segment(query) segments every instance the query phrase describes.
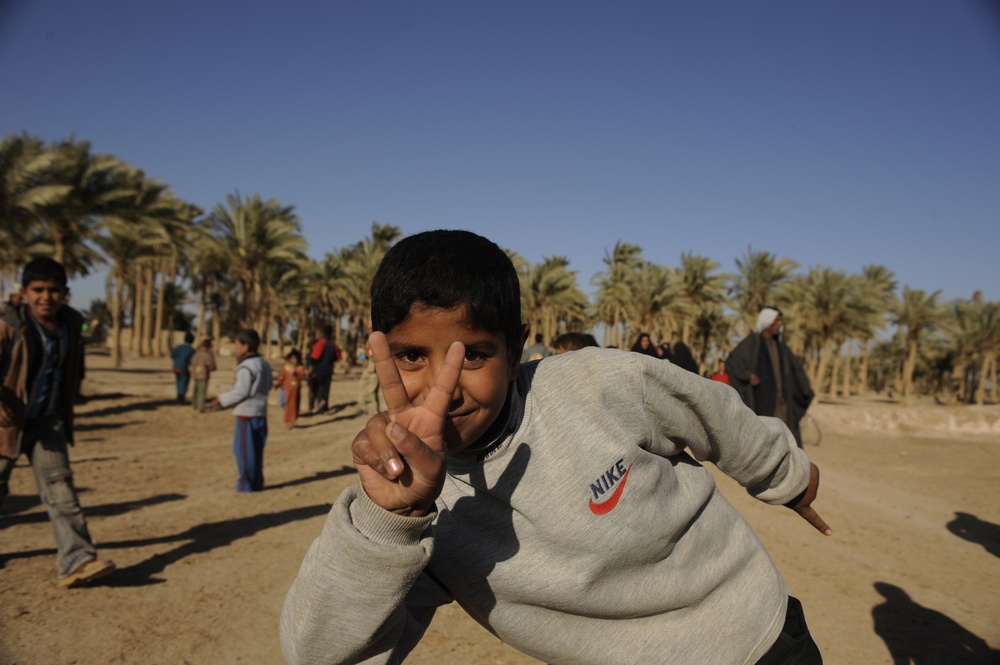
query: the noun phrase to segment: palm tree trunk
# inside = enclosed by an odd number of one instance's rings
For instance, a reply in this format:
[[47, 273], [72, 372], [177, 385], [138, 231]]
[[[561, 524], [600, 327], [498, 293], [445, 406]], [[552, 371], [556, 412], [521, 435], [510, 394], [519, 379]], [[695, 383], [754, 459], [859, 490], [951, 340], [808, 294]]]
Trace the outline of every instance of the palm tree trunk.
[[145, 318], [144, 313], [143, 299], [145, 291], [145, 281], [146, 275], [144, 270], [141, 265], [136, 265], [134, 269], [136, 274], [134, 292], [134, 302], [132, 339], [130, 341], [130, 349], [135, 352], [139, 357], [143, 357], [142, 342], [145, 337], [147, 324]]
[[203, 339], [205, 335], [206, 313], [206, 309], [204, 297], [199, 298], [197, 319], [196, 328], [196, 338], [199, 340]]
[[111, 302], [112, 324], [112, 337], [111, 360], [113, 367], [120, 367], [122, 363], [121, 343], [122, 323], [122, 308], [124, 293], [124, 270], [119, 270], [118, 275], [115, 279], [114, 292], [114, 296]]
[[917, 357], [918, 345], [916, 339], [911, 339], [908, 343], [908, 351], [906, 359], [904, 362], [903, 369], [901, 392], [903, 404], [909, 404], [910, 398], [913, 391], [913, 378]]
[[852, 346], [850, 338], [845, 342], [844, 349], [843, 373], [842, 392], [842, 397], [849, 398], [852, 391], [853, 376], [852, 369], [852, 355], [851, 350]]
[[990, 372], [991, 382], [990, 398], [993, 403], [998, 402], [998, 394], [996, 352], [994, 350], [989, 352], [989, 356], [991, 359], [991, 365]]
[[221, 319], [219, 307], [213, 306], [212, 311], [212, 338], [217, 344], [221, 337]]
[[[168, 283], [170, 287], [175, 287], [177, 278], [178, 268], [178, 251], [176, 246], [171, 245], [171, 256], [169, 262], [169, 281]], [[165, 312], [166, 316], [165, 321], [168, 329], [167, 348], [171, 350], [174, 346], [174, 317], [175, 313], [174, 308], [174, 303], [172, 302], [169, 307], [169, 311]]]
[[837, 380], [841, 362], [841, 349], [844, 344], [835, 342], [831, 354], [831, 361], [832, 365], [830, 375], [830, 381], [828, 394], [829, 400], [835, 400], [837, 396]]
[[831, 336], [824, 339], [821, 352], [814, 367], [814, 375], [809, 377], [811, 385], [815, 387], [816, 394], [822, 393], [825, 385], [826, 369], [835, 350], [834, 341]]
[[990, 375], [993, 368], [995, 357], [995, 353], [991, 351], [983, 353], [983, 359], [977, 387], [975, 391], [974, 403], [982, 406], [985, 402], [987, 380]]
[[[166, 276], [165, 271], [161, 270], [159, 273], [159, 279], [160, 287], [157, 296], [156, 316], [154, 327], [155, 351], [156, 355], [160, 356], [164, 356], [163, 345], [163, 329], [166, 318], [165, 306], [166, 300], [166, 290], [165, 286]], [[155, 283], [156, 273], [154, 268], [153, 280]]]
[[155, 288], [155, 277], [154, 266], [151, 264], [143, 268], [146, 274], [146, 278], [144, 282], [145, 292], [143, 298], [143, 314], [145, 322], [145, 336], [140, 342], [141, 348], [145, 350], [145, 355], [149, 356], [153, 354], [152, 335], [154, 330], [153, 321], [153, 292]]
[[868, 340], [864, 339], [860, 341], [859, 357], [858, 376], [857, 389], [858, 395], [863, 397], [867, 394], [869, 386], [868, 371], [869, 366], [868, 347]]

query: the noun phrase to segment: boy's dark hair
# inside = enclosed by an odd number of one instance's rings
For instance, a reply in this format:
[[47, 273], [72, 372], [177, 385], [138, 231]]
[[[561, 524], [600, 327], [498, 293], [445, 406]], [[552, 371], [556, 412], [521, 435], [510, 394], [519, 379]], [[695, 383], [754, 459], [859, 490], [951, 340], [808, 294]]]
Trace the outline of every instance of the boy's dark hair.
[[331, 324], [326, 324], [323, 328], [323, 334], [324, 338], [330, 338], [333, 332], [333, 328]]
[[578, 350], [590, 346], [598, 347], [598, 345], [593, 335], [576, 332], [568, 332], [556, 338], [553, 342], [553, 347], [557, 349], [564, 349], [568, 351]]
[[258, 333], [252, 329], [240, 329], [237, 333], [235, 339], [246, 345], [247, 345], [249, 353], [257, 353], [260, 343], [260, 338]]
[[389, 249], [379, 266], [371, 287], [372, 329], [387, 333], [407, 318], [413, 305], [450, 309], [461, 305], [465, 306], [469, 324], [479, 329], [503, 335], [507, 341], [509, 352], [519, 357], [521, 350], [521, 308], [518, 275], [509, 257], [498, 245], [479, 235], [463, 230], [434, 230], [406, 237]]
[[289, 360], [294, 357], [300, 365], [302, 363], [302, 359], [301, 354], [298, 349], [294, 348], [285, 356], [285, 360]]
[[195, 335], [191, 332], [186, 332], [185, 335], [184, 339], [185, 343], [192, 344], [195, 340]]
[[48, 257], [41, 257], [33, 260], [26, 264], [22, 271], [22, 286], [26, 288], [31, 282], [38, 281], [54, 281], [58, 283], [63, 287], [67, 286], [68, 281], [66, 272], [62, 264]]
[[211, 338], [206, 338], [208, 339], [203, 340], [201, 344], [200, 343], [200, 348], [202, 348], [206, 349], [211, 348], [212, 344], [213, 343]]

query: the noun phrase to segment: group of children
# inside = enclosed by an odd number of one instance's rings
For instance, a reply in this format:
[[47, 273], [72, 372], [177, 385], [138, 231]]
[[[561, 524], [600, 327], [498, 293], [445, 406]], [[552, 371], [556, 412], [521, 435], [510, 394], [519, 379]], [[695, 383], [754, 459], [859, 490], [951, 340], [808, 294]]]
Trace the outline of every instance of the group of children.
[[[359, 482], [340, 494], [286, 597], [280, 623], [282, 648], [289, 663], [400, 663], [419, 641], [439, 606], [455, 601], [490, 632], [523, 652], [548, 663], [714, 663], [814, 665], [823, 661], [801, 610], [756, 534], [719, 491], [703, 464], [710, 461], [763, 502], [789, 507], [826, 536], [832, 532], [813, 507], [820, 474], [780, 420], [755, 415], [732, 389], [646, 355], [590, 347], [524, 364], [519, 361], [528, 330], [521, 320], [518, 275], [506, 253], [488, 239], [463, 231], [432, 231], [404, 238], [386, 253], [372, 285], [372, 353], [386, 411], [371, 417], [351, 443]], [[71, 381], [72, 330], [80, 322], [59, 314], [66, 281], [25, 270], [27, 306], [0, 327], [0, 482], [25, 446], [53, 521], [68, 525], [81, 512], [74, 496], [56, 497], [41, 450], [59, 449], [60, 487], [72, 489], [65, 450], [72, 431], [71, 393], [51, 386]], [[274, 383], [269, 363], [259, 356], [257, 332], [241, 329], [234, 344], [239, 360], [234, 386], [211, 403], [234, 408], [237, 424], [234, 442], [242, 492], [262, 489], [267, 396], [275, 383], [286, 389], [286, 413], [294, 416], [304, 372], [294, 352]], [[97, 559], [83, 522], [76, 538], [59, 539], [60, 582], [68, 587], [108, 574], [114, 565]], [[25, 338], [41, 349], [38, 356], [18, 356]]]

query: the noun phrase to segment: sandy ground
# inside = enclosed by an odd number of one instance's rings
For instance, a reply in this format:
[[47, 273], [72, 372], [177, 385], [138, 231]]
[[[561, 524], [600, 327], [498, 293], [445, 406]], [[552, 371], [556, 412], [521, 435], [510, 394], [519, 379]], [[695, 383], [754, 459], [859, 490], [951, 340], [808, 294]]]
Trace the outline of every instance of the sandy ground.
[[[100, 553], [119, 564], [117, 573], [89, 588], [62, 590], [55, 585], [54, 540], [28, 468], [15, 469], [11, 494], [0, 513], [0, 665], [143, 663], [148, 665], [283, 663], [276, 630], [283, 597], [336, 495], [355, 480], [348, 446], [365, 419], [357, 409], [357, 374], [336, 376], [329, 413], [304, 417], [295, 430], [284, 430], [276, 398], [270, 414], [271, 434], [266, 451], [266, 492], [237, 495], [231, 448], [232, 415], [227, 412], [200, 414], [173, 403], [168, 361], [136, 361], [117, 371], [109, 368], [107, 356], [91, 355], [73, 462], [77, 485]], [[806, 448], [824, 473], [818, 509], [836, 533], [824, 539], [790, 511], [758, 504], [726, 477], [719, 484], [761, 535], [795, 594], [803, 600], [809, 623], [828, 663], [998, 663], [1000, 641], [1000, 407], [945, 407], [929, 403], [906, 408], [873, 399], [814, 405], [811, 412], [824, 433], [820, 445]], [[453, 606], [442, 609], [409, 664], [537, 663], [507, 647]], [[210, 389], [213, 395], [231, 382], [233, 359], [223, 357]]]

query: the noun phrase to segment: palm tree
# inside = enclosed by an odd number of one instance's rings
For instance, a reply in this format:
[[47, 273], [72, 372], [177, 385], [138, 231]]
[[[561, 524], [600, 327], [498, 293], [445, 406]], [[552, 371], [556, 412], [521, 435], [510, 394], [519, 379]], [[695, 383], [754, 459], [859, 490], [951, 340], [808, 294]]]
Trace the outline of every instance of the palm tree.
[[526, 262], [526, 270], [520, 273], [522, 305], [526, 321], [532, 329], [541, 332], [544, 339], [551, 340], [561, 332], [560, 323], [572, 318], [580, 319], [586, 316], [586, 296], [579, 290], [576, 280], [576, 272], [569, 270], [569, 261], [566, 257], [552, 256], [543, 259], [542, 263], [535, 265]]
[[623, 346], [622, 331], [621, 327], [624, 319], [624, 304], [629, 298], [629, 283], [633, 273], [644, 263], [640, 256], [642, 251], [641, 246], [618, 241], [611, 252], [605, 251], [604, 263], [608, 267], [605, 271], [594, 276], [591, 283], [598, 287], [596, 298], [596, 309], [597, 319], [606, 325], [604, 346]]
[[980, 354], [981, 360], [977, 385], [974, 394], [974, 402], [979, 405], [985, 404], [986, 386], [988, 381], [992, 387], [992, 400], [997, 401], [997, 369], [996, 362], [997, 350], [1000, 345], [1000, 303], [995, 302], [983, 303], [979, 301], [975, 310], [975, 342]]
[[901, 334], [905, 331], [906, 353], [901, 376], [901, 399], [903, 403], [909, 403], [913, 390], [913, 378], [918, 359], [921, 341], [941, 324], [945, 314], [938, 302], [940, 290], [929, 294], [922, 290], [904, 286], [901, 300], [895, 305], [893, 323], [899, 327]]
[[218, 340], [221, 334], [222, 311], [229, 306], [230, 298], [233, 290], [230, 286], [230, 267], [231, 257], [221, 239], [214, 236], [208, 223], [204, 219], [192, 227], [192, 242], [187, 264], [188, 275], [192, 290], [198, 298], [199, 308], [195, 334], [200, 338], [207, 334], [207, 318], [211, 314], [212, 338]]
[[[707, 346], [714, 326], [723, 320], [715, 316], [721, 313], [720, 305], [725, 302], [726, 283], [731, 278], [724, 274], [712, 274], [722, 266], [713, 260], [687, 252], [681, 254], [681, 262], [678, 273], [680, 280], [681, 297], [686, 301], [689, 307], [682, 319], [681, 340], [692, 348], [699, 359], [700, 364], [704, 364], [708, 351]], [[699, 328], [698, 341], [692, 340], [692, 330]]]
[[884, 266], [873, 264], [863, 266], [861, 276], [861, 297], [865, 302], [867, 314], [860, 323], [855, 335], [860, 344], [859, 357], [859, 372], [858, 394], [865, 395], [869, 384], [869, 344], [885, 325], [887, 317], [895, 300], [895, 292], [897, 285], [893, 273]]
[[351, 328], [348, 332], [350, 339], [346, 345], [350, 352], [350, 357], [354, 357], [357, 343], [365, 338], [371, 325], [371, 285], [378, 267], [389, 248], [402, 237], [402, 231], [397, 226], [372, 222], [371, 234], [352, 246], [342, 251], [335, 263], [330, 257], [323, 268], [331, 276], [325, 280], [328, 292], [327, 300], [331, 306], [336, 306], [339, 311], [350, 312]]
[[35, 188], [33, 196], [25, 206], [40, 224], [37, 241], [46, 247], [48, 254], [64, 265], [69, 275], [87, 275], [93, 266], [103, 260], [91, 244], [98, 235], [103, 217], [133, 195], [126, 178], [121, 178], [121, 172], [132, 168], [112, 155], [103, 154], [91, 155], [89, 142], [67, 139], [53, 146], [54, 156], [42, 175], [44, 183]]
[[258, 322], [257, 313], [264, 301], [263, 275], [265, 267], [276, 270], [292, 270], [303, 257], [307, 244], [301, 233], [300, 223], [291, 206], [282, 206], [276, 199], [264, 200], [257, 193], [253, 197], [243, 196], [237, 192], [227, 196], [225, 205], [217, 204], [207, 219], [209, 226], [230, 255], [230, 270], [238, 285], [237, 314], [241, 327], [250, 327]]
[[44, 174], [52, 165], [57, 153], [46, 148], [42, 140], [23, 133], [22, 135], [8, 134], [0, 141], [0, 295], [4, 295], [6, 282], [15, 283], [18, 268], [32, 258], [39, 254], [31, 250], [33, 231], [37, 228], [38, 218], [30, 212], [38, 207], [44, 200]]
[[625, 302], [626, 321], [629, 327], [636, 331], [645, 331], [661, 339], [671, 339], [675, 331], [675, 321], [680, 320], [689, 315], [691, 310], [690, 305], [683, 295], [681, 281], [672, 267], [646, 263], [633, 273], [629, 283], [629, 298]]
[[743, 256], [735, 261], [738, 272], [730, 287], [730, 294], [737, 310], [747, 325], [748, 330], [754, 330], [756, 318], [761, 309], [770, 304], [771, 297], [776, 286], [787, 279], [798, 266], [795, 261], [785, 258], [778, 259], [774, 254], [765, 251], [755, 252], [749, 247]]

